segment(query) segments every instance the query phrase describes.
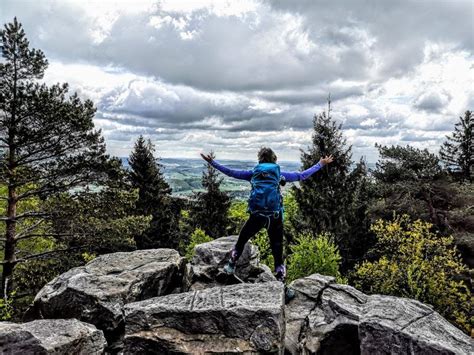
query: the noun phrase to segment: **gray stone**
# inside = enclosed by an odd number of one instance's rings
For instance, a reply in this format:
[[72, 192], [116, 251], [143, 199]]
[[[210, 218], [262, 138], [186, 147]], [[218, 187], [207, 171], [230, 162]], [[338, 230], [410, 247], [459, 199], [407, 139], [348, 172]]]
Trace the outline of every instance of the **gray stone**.
[[35, 298], [33, 307], [27, 314], [27, 318], [76, 318], [95, 325], [104, 332], [109, 344], [119, 339], [123, 333], [123, 316], [122, 307], [127, 303], [161, 295], [172, 292], [177, 285], [181, 285], [184, 266], [184, 258], [180, 257], [177, 251], [170, 249], [152, 249], [129, 252], [119, 252], [100, 256], [90, 262], [85, 266], [74, 268], [57, 277], [43, 287]]
[[412, 299], [376, 295], [370, 296], [366, 304], [364, 316], [360, 319], [359, 330], [359, 336], [361, 344], [361, 354], [398, 354], [474, 354], [474, 341], [457, 328], [452, 325], [430, 307]]
[[90, 324], [82, 322], [76, 319], [50, 319], [46, 320], [35, 320], [30, 322], [22, 323], [0, 322], [0, 354], [20, 354], [24, 355], [53, 354], [102, 354], [106, 345], [106, 341], [102, 331]]
[[[230, 236], [216, 239], [206, 243], [200, 244], [195, 247], [195, 253], [191, 261], [186, 267], [184, 282], [186, 290], [198, 290], [213, 287], [226, 285], [239, 282], [233, 278], [226, 275], [222, 270], [230, 256], [230, 251], [236, 243], [238, 236]], [[276, 280], [268, 267], [259, 263], [259, 255], [258, 248], [251, 243], [247, 243], [242, 254], [237, 262], [236, 273], [238, 277], [246, 282], [267, 282]]]
[[401, 354], [474, 354], [472, 339], [444, 319], [429, 306], [414, 300], [396, 297], [376, 295], [368, 296], [350, 286], [334, 284], [334, 279], [317, 275], [312, 275], [295, 281], [289, 286], [295, 288], [296, 296], [286, 307], [286, 351], [292, 354]]
[[285, 326], [284, 315], [284, 286], [279, 282], [267, 282], [263, 283], [232, 285], [163, 296], [125, 305], [125, 322], [124, 353], [130, 353], [207, 353], [245, 353], [282, 352]]

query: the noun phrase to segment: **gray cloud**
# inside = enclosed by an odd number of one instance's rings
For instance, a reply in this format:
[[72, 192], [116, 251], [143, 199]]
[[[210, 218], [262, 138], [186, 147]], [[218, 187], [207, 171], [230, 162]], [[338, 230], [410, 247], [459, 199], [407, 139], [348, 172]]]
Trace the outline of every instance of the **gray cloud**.
[[415, 100], [414, 105], [417, 109], [429, 112], [437, 113], [448, 104], [451, 99], [450, 95], [445, 93], [432, 92], [428, 92], [422, 94]]
[[[225, 15], [207, 8], [184, 12], [166, 10], [158, 5], [150, 11], [124, 11], [105, 27], [84, 8], [92, 4], [53, 0], [46, 1], [2, 0], [1, 21], [8, 22], [16, 15], [23, 24], [32, 45], [44, 50], [49, 60], [69, 64], [88, 64], [112, 75], [129, 74], [134, 77], [115, 85], [96, 87], [79, 78], [72, 88], [82, 94], [93, 93], [98, 110], [98, 120], [113, 148], [121, 152], [129, 148], [135, 137], [141, 133], [168, 144], [170, 151], [186, 151], [203, 143], [238, 153], [237, 147], [245, 145], [244, 152], [259, 146], [264, 140], [288, 152], [288, 156], [309, 143], [313, 115], [324, 109], [329, 91], [333, 100], [333, 114], [351, 136], [355, 147], [370, 147], [377, 138], [381, 141], [433, 142], [420, 131], [449, 131], [458, 115], [457, 110], [462, 105], [472, 106], [474, 94], [460, 87], [447, 88], [441, 80], [416, 71], [424, 62], [443, 63], [448, 53], [465, 53], [466, 61], [472, 61], [473, 40], [471, 15], [473, 9], [470, 1], [364, 1], [341, 0], [330, 3], [318, 0], [280, 1], [259, 1], [254, 9], [239, 15]], [[428, 54], [427, 45], [432, 43], [443, 48]], [[407, 89], [405, 96], [393, 87]], [[461, 93], [466, 99], [456, 98], [455, 92]], [[398, 78], [404, 79], [402, 83], [393, 82]]]

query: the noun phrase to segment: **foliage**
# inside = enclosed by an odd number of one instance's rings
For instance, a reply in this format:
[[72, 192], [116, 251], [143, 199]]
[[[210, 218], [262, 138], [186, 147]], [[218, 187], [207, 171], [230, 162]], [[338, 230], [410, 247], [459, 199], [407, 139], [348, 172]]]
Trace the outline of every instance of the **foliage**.
[[296, 244], [290, 246], [292, 253], [288, 258], [288, 263], [287, 279], [290, 282], [298, 278], [304, 277], [316, 273], [336, 277], [340, 280], [340, 274], [339, 269], [341, 258], [337, 247], [331, 240], [330, 236], [324, 233], [315, 238], [309, 234], [306, 233], [296, 236]]
[[128, 160], [131, 169], [129, 173], [132, 186], [138, 190], [139, 196], [137, 203], [137, 210], [138, 214], [147, 215], [152, 214], [160, 203], [162, 195], [168, 195], [172, 192], [169, 185], [165, 180], [162, 172], [163, 166], [155, 159], [154, 154], [155, 148], [150, 140], [145, 141], [144, 137], [141, 134], [135, 143], [134, 149]]
[[267, 230], [263, 229], [263, 230], [259, 231], [256, 235], [251, 242], [256, 245], [259, 251], [260, 257], [260, 263], [267, 265], [273, 272], [274, 268], [274, 259], [271, 248], [268, 235]]
[[[15, 18], [12, 23], [6, 24], [0, 34], [2, 39], [2, 61], [0, 65], [0, 111], [2, 115], [0, 122], [0, 138], [2, 145], [0, 152], [0, 179], [8, 188], [1, 200], [7, 200], [7, 206], [3, 221], [5, 222], [5, 236], [1, 294], [7, 285], [7, 294], [14, 288], [13, 269], [22, 259], [18, 258], [17, 242], [21, 234], [21, 239], [43, 237], [45, 232], [38, 233], [35, 226], [43, 227], [42, 223], [48, 216], [42, 209], [42, 204], [21, 214], [17, 214], [17, 205], [28, 199], [35, 197], [44, 200], [51, 196], [96, 182], [106, 177], [104, 173], [109, 164], [109, 159], [105, 152], [105, 143], [100, 131], [94, 128], [93, 117], [96, 111], [91, 100], [82, 101], [75, 93], [69, 94], [67, 84], [57, 84], [49, 86], [41, 82], [48, 63], [42, 51], [30, 48], [21, 24]], [[19, 232], [21, 221], [26, 218], [36, 221], [25, 231]]]
[[[198, 192], [194, 194], [195, 202], [190, 212], [194, 222], [194, 226], [203, 229], [207, 234], [213, 238], [221, 237], [226, 235], [226, 231], [229, 224], [228, 211], [231, 204], [229, 195], [219, 189], [222, 182], [223, 178], [219, 177], [217, 170], [206, 162], [205, 165], [206, 170], [202, 173], [202, 185], [206, 192]], [[215, 156], [212, 151], [209, 155], [214, 160]]]
[[133, 236], [144, 231], [149, 225], [151, 217], [133, 214], [138, 196], [137, 190], [127, 191], [117, 187], [107, 187], [93, 193], [77, 194], [65, 193], [47, 202], [49, 208], [56, 211], [62, 209], [54, 215], [54, 229], [57, 235], [56, 242], [82, 253], [83, 252], [101, 254], [119, 251], [127, 251], [136, 249], [135, 242]]
[[[0, 298], [0, 321], [9, 321], [12, 319], [12, 315], [14, 311], [12, 303], [14, 303], [13, 302], [12, 298], [7, 298], [8, 299]], [[14, 290], [11, 294], [12, 297], [16, 296], [15, 295], [15, 291]]]
[[331, 233], [340, 251], [344, 270], [349, 268], [372, 246], [364, 240], [354, 240], [354, 236], [364, 236], [368, 233], [365, 210], [370, 201], [364, 201], [368, 196], [358, 192], [364, 191], [359, 186], [366, 183], [365, 177], [366, 169], [361, 167], [351, 172], [351, 146], [346, 144], [346, 140], [342, 134], [342, 126], [337, 124], [331, 116], [329, 108], [328, 115], [324, 112], [313, 119], [313, 128], [312, 143], [307, 151], [302, 151], [301, 158], [303, 169], [307, 169], [317, 163], [322, 156], [333, 154], [334, 161], [306, 180], [300, 182], [300, 188], [294, 188], [295, 197], [300, 209], [301, 217], [300, 229], [315, 236], [325, 232]]
[[185, 257], [188, 261], [192, 261], [191, 260], [194, 255], [195, 251], [195, 247], [200, 244], [208, 242], [213, 240], [213, 238], [212, 238], [205, 233], [202, 229], [197, 228], [194, 231], [191, 235], [189, 243], [186, 247], [185, 250]]
[[238, 234], [248, 218], [247, 205], [247, 201], [237, 200], [232, 201], [228, 211], [229, 225], [227, 234]]
[[376, 184], [376, 195], [378, 200], [369, 211], [373, 220], [380, 219], [390, 219], [395, 214], [407, 214], [413, 219], [421, 219], [432, 223], [442, 232], [447, 232], [452, 230], [449, 224], [449, 211], [454, 203], [457, 187], [452, 184], [442, 170], [438, 157], [426, 149], [422, 150], [409, 146], [394, 146], [388, 147], [376, 145], [379, 150], [379, 160], [376, 165], [376, 169], [373, 173]]
[[375, 261], [366, 261], [358, 265], [353, 275], [353, 282], [356, 287], [368, 293], [378, 293], [413, 298], [425, 303], [431, 304], [440, 313], [466, 331], [470, 328], [469, 314], [472, 304], [470, 293], [465, 283], [457, 278], [466, 270], [453, 244], [453, 238], [440, 236], [432, 232], [432, 224], [418, 220], [411, 222], [408, 214], [395, 218], [391, 221], [378, 220], [371, 228], [378, 238], [373, 253]]
[[156, 161], [154, 154], [155, 148], [149, 139], [147, 142], [141, 135], [135, 143], [134, 151], [130, 155], [129, 162], [131, 169], [129, 177], [133, 187], [137, 188], [139, 196], [135, 213], [139, 215], [147, 214], [152, 214], [152, 219], [147, 229], [134, 237], [138, 249], [142, 249], [166, 247], [174, 248], [178, 245], [177, 239], [180, 213], [180, 205], [176, 200], [171, 197], [171, 189], [169, 185], [165, 180], [162, 172], [163, 166]]
[[442, 144], [440, 151], [440, 156], [451, 173], [462, 180], [472, 181], [474, 173], [474, 120], [472, 111], [467, 110], [464, 115], [464, 117], [459, 117], [459, 122], [455, 123], [454, 131], [451, 136], [446, 136], [447, 140]]

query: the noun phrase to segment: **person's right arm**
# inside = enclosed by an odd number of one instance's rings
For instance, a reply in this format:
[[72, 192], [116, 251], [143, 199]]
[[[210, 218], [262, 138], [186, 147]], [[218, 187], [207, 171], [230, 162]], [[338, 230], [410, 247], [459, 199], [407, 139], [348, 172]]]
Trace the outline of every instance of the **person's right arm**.
[[210, 163], [212, 166], [221, 172], [228, 176], [238, 179], [250, 181], [252, 176], [252, 171], [248, 170], [238, 170], [229, 168], [220, 164], [217, 161], [213, 160]]
[[252, 176], [252, 171], [250, 170], [238, 170], [229, 168], [220, 164], [216, 161], [212, 159], [208, 156], [201, 154], [202, 158], [205, 160], [212, 166], [218, 170], [226, 175], [234, 178], [243, 180], [250, 181]]

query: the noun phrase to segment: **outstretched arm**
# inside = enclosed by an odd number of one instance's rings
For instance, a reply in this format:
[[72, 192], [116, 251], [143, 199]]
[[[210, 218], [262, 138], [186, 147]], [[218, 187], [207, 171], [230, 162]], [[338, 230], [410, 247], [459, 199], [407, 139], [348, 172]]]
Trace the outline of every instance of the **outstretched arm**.
[[287, 182], [289, 182], [300, 181], [305, 180], [322, 168], [325, 165], [330, 163], [334, 160], [331, 154], [329, 157], [321, 158], [320, 161], [308, 169], [304, 171], [300, 172], [281, 172], [281, 173], [285, 178]]
[[201, 154], [202, 158], [205, 160], [212, 166], [221, 172], [228, 176], [238, 179], [250, 181], [252, 176], [252, 171], [248, 170], [237, 170], [229, 168], [220, 164], [216, 161], [212, 159], [208, 156]]

